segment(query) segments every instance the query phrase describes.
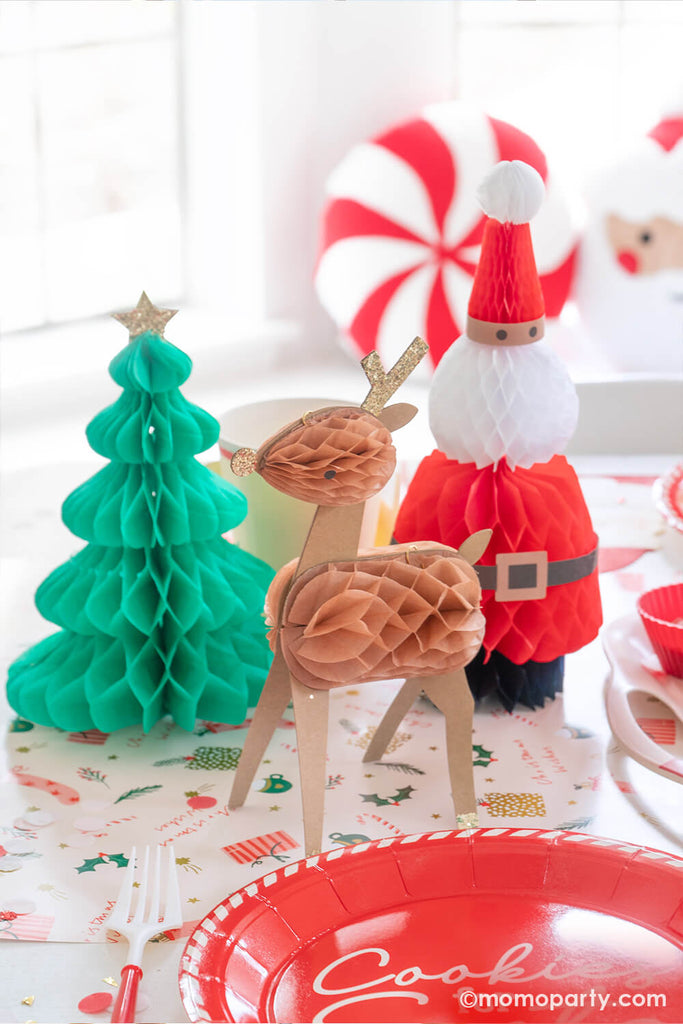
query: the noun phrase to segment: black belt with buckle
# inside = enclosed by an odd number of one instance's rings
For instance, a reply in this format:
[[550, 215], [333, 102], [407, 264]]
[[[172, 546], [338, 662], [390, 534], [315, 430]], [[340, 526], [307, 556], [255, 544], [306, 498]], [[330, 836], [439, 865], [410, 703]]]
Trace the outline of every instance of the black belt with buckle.
[[498, 553], [495, 565], [475, 565], [482, 590], [495, 590], [495, 601], [519, 601], [544, 599], [548, 586], [556, 586], [580, 580], [590, 575], [597, 566], [598, 551], [597, 547], [587, 554], [573, 558], [549, 562], [546, 551], [505, 553]]

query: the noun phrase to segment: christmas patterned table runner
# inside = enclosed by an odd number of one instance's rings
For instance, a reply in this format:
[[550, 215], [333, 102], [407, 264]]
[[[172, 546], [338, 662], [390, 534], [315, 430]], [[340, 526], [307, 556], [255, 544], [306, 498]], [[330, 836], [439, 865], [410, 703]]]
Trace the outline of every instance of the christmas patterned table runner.
[[[185, 935], [228, 893], [304, 854], [295, 734], [290, 708], [281, 721], [244, 807], [231, 813], [226, 804], [247, 728], [199, 721], [191, 734], [164, 719], [147, 734], [132, 727], [108, 735], [97, 731], [72, 733], [32, 725], [6, 710], [0, 829], [0, 936], [6, 940], [107, 941], [106, 916], [116, 898], [131, 846], [174, 842], [186, 921], [181, 932], [161, 937], [159, 941]], [[623, 755], [606, 725], [602, 693], [608, 666], [599, 640], [567, 659], [565, 694], [536, 712], [518, 709], [510, 715], [492, 702], [477, 707], [472, 740], [472, 757], [481, 824], [488, 827], [555, 828], [587, 831], [682, 853], [683, 788], [642, 768]], [[328, 849], [380, 838], [453, 826], [442, 716], [424, 699], [405, 718], [382, 762], [362, 764], [362, 754], [399, 684], [390, 681], [332, 692], [324, 837]], [[601, 541], [601, 580], [606, 622], [633, 611], [641, 590], [680, 579], [681, 573], [661, 554], [661, 525], [652, 501], [650, 478], [583, 477], [582, 482]], [[641, 694], [635, 707], [640, 726], [672, 756], [683, 756], [683, 727], [657, 699]], [[18, 559], [5, 559], [16, 572], [6, 663], [33, 640], [19, 624], [32, 594]], [[34, 565], [29, 576], [40, 578]]]

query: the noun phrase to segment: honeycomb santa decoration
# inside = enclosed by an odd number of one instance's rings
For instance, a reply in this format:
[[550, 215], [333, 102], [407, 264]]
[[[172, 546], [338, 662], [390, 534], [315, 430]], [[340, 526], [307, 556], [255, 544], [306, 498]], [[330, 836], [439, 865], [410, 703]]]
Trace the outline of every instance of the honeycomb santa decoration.
[[318, 297], [353, 350], [365, 355], [375, 348], [389, 366], [399, 355], [400, 340], [407, 332], [424, 336], [429, 346], [429, 363], [434, 367], [464, 328], [468, 301], [486, 220], [476, 200], [476, 189], [483, 176], [501, 160], [522, 160], [537, 170], [546, 185], [546, 199], [531, 229], [548, 317], [558, 316], [567, 297], [573, 272], [575, 240], [567, 207], [549, 177], [545, 156], [535, 142], [519, 129], [456, 101], [427, 106], [419, 116], [408, 120], [351, 149], [330, 176], [322, 219], [321, 244], [315, 280]]
[[576, 474], [561, 453], [576, 428], [578, 397], [567, 370], [545, 340], [544, 301], [535, 265], [529, 222], [543, 202], [543, 183], [537, 172], [523, 161], [503, 161], [486, 176], [477, 194], [487, 216], [481, 255], [468, 308], [466, 333], [455, 341], [437, 367], [430, 386], [429, 421], [438, 449], [422, 460], [399, 511], [394, 533], [399, 544], [427, 540], [457, 547], [470, 532], [491, 527], [492, 539], [478, 567], [486, 629], [482, 650], [465, 668], [476, 698], [493, 690], [509, 710], [519, 703], [536, 708], [562, 688], [565, 655], [595, 638], [602, 619], [597, 574], [597, 540]]

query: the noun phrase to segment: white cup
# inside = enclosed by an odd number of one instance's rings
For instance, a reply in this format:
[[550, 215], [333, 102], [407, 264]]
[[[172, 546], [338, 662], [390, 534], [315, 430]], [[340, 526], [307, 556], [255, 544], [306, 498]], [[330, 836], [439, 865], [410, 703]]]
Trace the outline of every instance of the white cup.
[[[224, 413], [220, 418], [220, 472], [223, 477], [243, 492], [248, 502], [247, 518], [231, 532], [233, 539], [240, 547], [263, 560], [276, 570], [300, 554], [308, 534], [316, 506], [281, 493], [268, 484], [255, 472], [243, 477], [235, 476], [229, 467], [232, 453], [243, 447], [257, 449], [271, 436], [307, 412], [330, 406], [345, 406], [351, 403], [340, 399], [300, 397], [271, 399], [238, 407]], [[367, 502], [361, 531], [360, 548], [389, 543], [398, 506], [399, 492], [398, 472], [383, 490]]]

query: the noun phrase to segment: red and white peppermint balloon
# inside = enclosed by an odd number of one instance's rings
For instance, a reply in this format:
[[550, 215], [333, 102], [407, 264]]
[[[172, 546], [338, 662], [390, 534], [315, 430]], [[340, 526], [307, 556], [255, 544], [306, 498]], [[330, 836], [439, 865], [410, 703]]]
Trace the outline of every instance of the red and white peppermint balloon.
[[417, 334], [428, 340], [433, 366], [464, 329], [472, 281], [478, 258], [485, 219], [475, 193], [486, 173], [501, 160], [524, 160], [540, 173], [546, 185], [546, 200], [530, 227], [548, 316], [558, 316], [570, 288], [575, 250], [575, 238], [567, 208], [549, 180], [545, 157], [532, 138], [512, 126], [454, 101], [428, 106], [421, 115], [353, 148], [333, 172], [327, 184], [328, 200], [323, 212], [322, 243], [315, 281], [321, 303], [361, 355], [377, 348], [386, 365], [393, 365], [405, 347], [405, 338]]

